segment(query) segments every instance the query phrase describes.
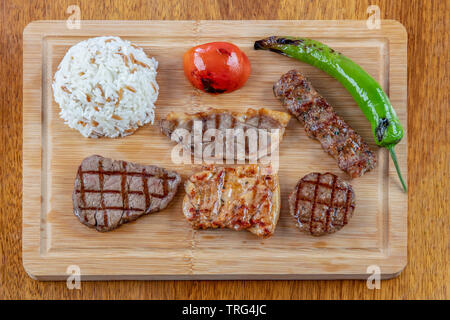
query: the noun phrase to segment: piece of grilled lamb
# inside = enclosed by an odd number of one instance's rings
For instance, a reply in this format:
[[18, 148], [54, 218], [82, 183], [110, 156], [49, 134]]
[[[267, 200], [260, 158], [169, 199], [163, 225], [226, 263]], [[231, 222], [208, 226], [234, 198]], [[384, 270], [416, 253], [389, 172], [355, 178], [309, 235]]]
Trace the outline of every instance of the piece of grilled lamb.
[[[276, 149], [281, 141], [288, 123], [291, 117], [288, 113], [262, 108], [258, 110], [249, 108], [246, 112], [234, 112], [223, 109], [218, 109], [210, 108], [206, 111], [194, 113], [173, 112], [169, 113], [167, 117], [160, 122], [160, 126], [162, 133], [183, 146], [184, 149], [193, 154], [197, 148], [203, 156], [205, 148], [216, 151], [212, 148], [216, 142], [216, 136], [211, 137], [206, 133], [210, 129], [215, 129], [222, 137], [223, 142], [221, 146], [222, 153], [218, 158], [225, 159], [238, 159], [242, 155], [242, 159], [258, 159], [271, 154], [271, 151]], [[236, 139], [236, 144], [231, 155], [227, 155], [227, 144], [235, 142], [226, 140], [228, 129], [236, 129], [235, 133], [239, 135], [239, 129], [242, 134], [242, 139]], [[198, 122], [198, 132], [202, 135], [199, 141], [194, 139], [195, 129], [194, 122]], [[177, 134], [176, 129], [184, 129], [190, 138]], [[249, 133], [254, 133], [253, 137], [258, 137], [253, 142]], [[275, 129], [279, 129], [277, 139], [275, 139]], [[261, 134], [265, 134], [265, 141], [259, 138]], [[218, 157], [215, 152], [211, 152], [211, 157]], [[242, 153], [240, 156], [236, 151], [240, 148]]]
[[278, 220], [280, 208], [280, 189], [277, 174], [272, 172], [272, 167], [262, 167], [255, 165], [233, 167], [207, 167], [191, 176], [185, 183], [186, 195], [183, 202], [183, 213], [194, 229], [221, 228], [229, 228], [235, 230], [247, 230], [261, 237], [268, 237], [273, 234]]

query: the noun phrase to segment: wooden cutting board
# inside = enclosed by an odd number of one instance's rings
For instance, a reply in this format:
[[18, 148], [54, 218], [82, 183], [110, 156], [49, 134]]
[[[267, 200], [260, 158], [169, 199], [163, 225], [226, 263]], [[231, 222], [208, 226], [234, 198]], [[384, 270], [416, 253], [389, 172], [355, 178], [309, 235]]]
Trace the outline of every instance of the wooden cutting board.
[[[254, 41], [270, 35], [284, 35], [308, 37], [324, 42], [357, 62], [377, 80], [388, 94], [407, 133], [407, 34], [400, 22], [382, 21], [380, 29], [368, 30], [365, 21], [83, 21], [80, 29], [67, 29], [65, 21], [40, 21], [29, 24], [23, 34], [23, 263], [29, 276], [41, 280], [62, 280], [67, 278], [69, 265], [79, 267], [82, 279], [308, 279], [365, 279], [379, 267], [383, 279], [397, 276], [407, 264], [407, 195], [403, 193], [392, 162], [386, 150], [378, 148], [373, 141], [369, 124], [348, 92], [335, 80], [323, 72], [304, 63], [266, 51], [253, 51]], [[69, 47], [84, 39], [106, 35], [116, 35], [133, 42], [159, 61], [158, 81], [160, 89], [155, 118], [160, 119], [172, 111], [197, 110], [202, 107], [220, 107], [238, 111], [262, 107], [283, 111], [283, 107], [272, 94], [272, 85], [284, 72], [296, 68], [308, 76], [316, 88], [376, 152], [378, 159], [377, 169], [351, 182], [356, 194], [356, 208], [353, 219], [338, 233], [318, 238], [300, 233], [288, 211], [287, 196], [301, 177], [312, 171], [331, 172], [348, 179], [316, 141], [309, 139], [296, 119], [290, 121], [280, 148], [279, 174], [282, 197], [280, 217], [275, 234], [270, 239], [260, 239], [247, 231], [215, 230], [193, 231], [182, 215], [181, 204], [184, 193], [182, 186], [171, 205], [163, 211], [143, 217], [112, 232], [100, 233], [81, 224], [73, 214], [71, 197], [76, 170], [82, 159], [93, 154], [145, 164], [153, 164], [176, 170], [186, 179], [195, 171], [194, 166], [173, 164], [170, 155], [174, 143], [160, 133], [157, 126], [147, 125], [132, 135], [121, 139], [87, 139], [65, 125], [58, 115], [59, 107], [54, 101], [51, 88], [52, 78], [60, 61]], [[182, 67], [182, 55], [191, 46], [212, 41], [227, 41], [235, 43], [248, 55], [252, 65], [252, 74], [244, 87], [232, 93], [214, 96], [195, 90], [185, 78]], [[396, 148], [404, 178], [407, 174], [407, 139], [406, 135]]]

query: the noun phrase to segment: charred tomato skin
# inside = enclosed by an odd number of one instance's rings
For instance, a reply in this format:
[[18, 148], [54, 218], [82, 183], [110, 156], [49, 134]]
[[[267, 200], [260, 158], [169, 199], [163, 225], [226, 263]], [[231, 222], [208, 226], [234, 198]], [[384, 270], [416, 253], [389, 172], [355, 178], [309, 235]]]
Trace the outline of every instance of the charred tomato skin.
[[249, 77], [251, 70], [249, 59], [236, 45], [226, 42], [212, 42], [193, 47], [184, 54], [183, 63], [185, 75], [193, 86], [208, 93], [215, 94], [231, 92], [240, 88], [244, 85]]

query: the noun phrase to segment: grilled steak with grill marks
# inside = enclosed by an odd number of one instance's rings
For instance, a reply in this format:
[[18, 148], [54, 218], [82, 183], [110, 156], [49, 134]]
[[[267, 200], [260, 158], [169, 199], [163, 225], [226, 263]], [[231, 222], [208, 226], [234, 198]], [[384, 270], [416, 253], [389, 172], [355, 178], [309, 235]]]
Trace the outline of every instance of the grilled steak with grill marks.
[[331, 173], [319, 174], [321, 173], [310, 173], [304, 177], [299, 181], [289, 197], [289, 203], [291, 215], [295, 218], [301, 231], [317, 236], [333, 233], [339, 230], [348, 223], [353, 214], [355, 206], [355, 197], [354, 192], [350, 184], [340, 179], [335, 175]]
[[[262, 144], [259, 137], [252, 146], [248, 141], [248, 134], [246, 139], [236, 142], [246, 144], [233, 148], [236, 150], [241, 147], [245, 152], [245, 160], [252, 156], [259, 158], [266, 154], [257, 153], [259, 148], [262, 153], [266, 151], [269, 156], [271, 148], [275, 150], [282, 138], [286, 127], [291, 117], [288, 113], [284, 112], [275, 111], [263, 108], [257, 110], [249, 108], [245, 113], [227, 111], [229, 110], [209, 108], [208, 111], [194, 113], [192, 114], [171, 112], [166, 118], [161, 121], [160, 125], [162, 133], [178, 143], [182, 144], [185, 149], [193, 153], [196, 141], [193, 136], [195, 127], [194, 122], [199, 121], [201, 125], [199, 128], [202, 134], [201, 146], [198, 148], [203, 152], [206, 148], [215, 144], [215, 137], [211, 137], [204, 133], [210, 129], [216, 129], [222, 135], [224, 144], [227, 143], [226, 138], [226, 129], [242, 129], [243, 134], [252, 132], [261, 134], [265, 133], [267, 138], [267, 142]], [[178, 129], [184, 129], [190, 133], [191, 139], [186, 138], [174, 133]], [[279, 139], [271, 146], [274, 135], [270, 129], [279, 129]], [[226, 155], [226, 149], [222, 147], [222, 153], [224, 160]], [[236, 152], [231, 156], [235, 159], [238, 157]], [[215, 157], [215, 154], [210, 155]], [[256, 131], [259, 129], [263, 131]]]
[[245, 229], [259, 236], [268, 237], [273, 234], [278, 220], [280, 207], [280, 190], [277, 176], [270, 167], [260, 167], [256, 165], [248, 165], [233, 168], [213, 167], [207, 167], [203, 170], [194, 174], [185, 184], [186, 195], [183, 202], [183, 213], [194, 229], [219, 228], [229, 228], [235, 230], [241, 230]]
[[82, 223], [99, 231], [109, 231], [123, 224], [136, 219], [145, 214], [159, 211], [165, 208], [171, 201], [176, 193], [181, 180], [179, 174], [156, 166], [142, 165], [124, 161], [106, 158], [96, 155], [84, 159], [78, 169], [73, 192], [73, 201], [74, 213]]
[[280, 80], [273, 87], [274, 95], [279, 98], [288, 111], [293, 115], [304, 125], [307, 135], [311, 138], [319, 140], [324, 150], [337, 160], [339, 168], [346, 172], [353, 178], [361, 176], [375, 167], [376, 163], [376, 159], [375, 155], [359, 135], [346, 123], [342, 117], [338, 116], [324, 98], [313, 88], [311, 84], [302, 74], [295, 70], [292, 70], [282, 76]]

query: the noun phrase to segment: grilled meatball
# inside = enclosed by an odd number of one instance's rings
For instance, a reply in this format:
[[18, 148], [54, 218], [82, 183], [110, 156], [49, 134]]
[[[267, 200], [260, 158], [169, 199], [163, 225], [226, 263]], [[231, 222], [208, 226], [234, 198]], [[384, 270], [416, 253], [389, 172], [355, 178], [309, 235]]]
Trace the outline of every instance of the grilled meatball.
[[355, 206], [355, 195], [352, 186], [331, 173], [319, 174], [321, 173], [310, 173], [304, 177], [299, 181], [289, 197], [289, 203], [291, 215], [295, 218], [301, 231], [316, 236], [320, 236], [333, 233], [339, 230], [348, 223], [353, 214]]

